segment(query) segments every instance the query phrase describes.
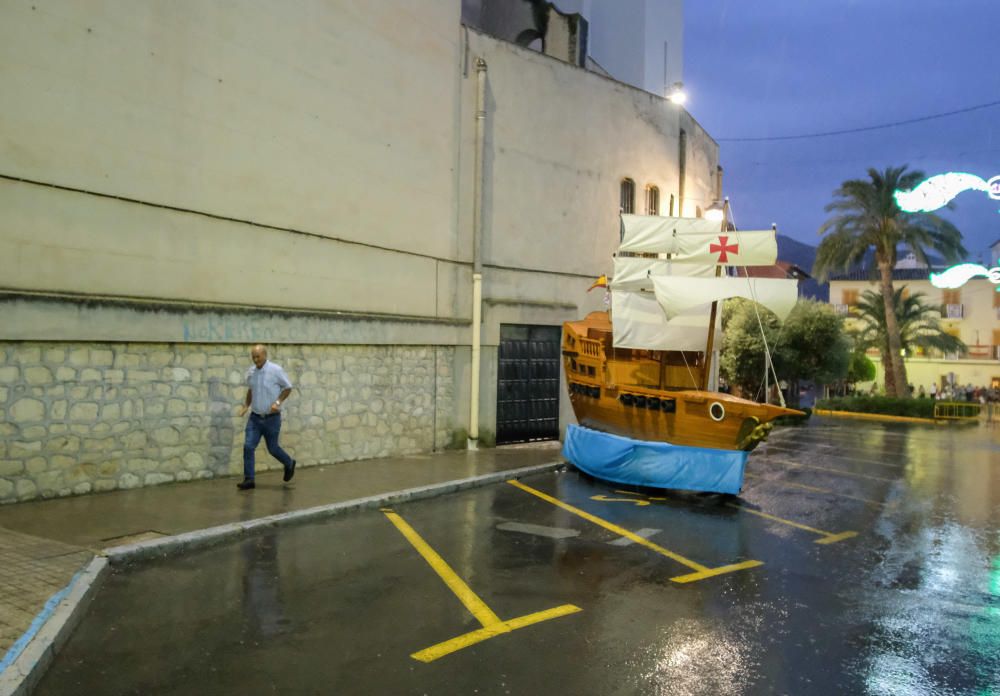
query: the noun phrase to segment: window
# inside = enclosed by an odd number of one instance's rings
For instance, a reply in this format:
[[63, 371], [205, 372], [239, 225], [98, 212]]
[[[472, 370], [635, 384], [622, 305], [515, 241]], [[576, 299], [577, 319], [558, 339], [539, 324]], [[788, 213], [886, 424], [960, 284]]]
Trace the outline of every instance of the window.
[[659, 215], [659, 191], [658, 187], [649, 184], [646, 188], [646, 215]]
[[993, 307], [996, 308], [1000, 307], [1000, 292], [995, 292], [995, 291], [992, 293], [993, 297]]
[[856, 289], [844, 289], [842, 292], [842, 302], [844, 305], [853, 306], [857, 305], [859, 296], [859, 291]]
[[669, 214], [670, 216], [674, 216], [674, 205], [675, 199], [673, 194], [671, 194], [669, 200]]
[[631, 214], [635, 212], [635, 181], [629, 178], [625, 178], [621, 181], [620, 192], [620, 211], [624, 214]]

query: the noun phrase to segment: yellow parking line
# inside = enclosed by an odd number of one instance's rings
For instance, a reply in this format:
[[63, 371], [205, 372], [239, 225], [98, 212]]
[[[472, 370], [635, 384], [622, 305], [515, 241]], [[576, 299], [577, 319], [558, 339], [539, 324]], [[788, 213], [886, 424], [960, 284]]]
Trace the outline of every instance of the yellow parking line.
[[619, 490], [615, 489], [615, 493], [635, 496], [639, 496], [651, 501], [665, 501], [668, 499], [665, 497], [661, 497], [647, 496], [647, 495], [631, 491]]
[[810, 527], [806, 525], [738, 505], [731, 503], [726, 503], [727, 506], [741, 511], [807, 531], [818, 534], [823, 537], [815, 542], [819, 544], [828, 544], [832, 543], [856, 536], [857, 532], [852, 531], [839, 533], [834, 533]]
[[499, 617], [493, 612], [428, 544], [420, 537], [418, 533], [395, 512], [383, 511], [386, 516], [423, 557], [475, 618], [485, 626], [502, 623]]
[[857, 532], [847, 531], [837, 534], [831, 534], [814, 542], [818, 544], [830, 544], [835, 543], [844, 539], [851, 538], [857, 536]]
[[[729, 507], [808, 531], [818, 534], [822, 537], [814, 543], [829, 544], [856, 536], [857, 532], [832, 533], [817, 529], [782, 518], [764, 513], [732, 503], [725, 503]], [[615, 491], [620, 493], [638, 496], [650, 500], [656, 500], [641, 494], [624, 491]], [[803, 488], [824, 492], [826, 490], [802, 485]], [[616, 499], [608, 499], [601, 496], [593, 496], [592, 499], [602, 498], [606, 502], [613, 501]], [[628, 499], [624, 499], [628, 502], [641, 502]], [[664, 500], [662, 497], [657, 500]]]
[[488, 626], [440, 643], [412, 654], [411, 657], [419, 661], [427, 663], [449, 654], [496, 636], [543, 621], [560, 617], [581, 611], [579, 607], [572, 605], [563, 605], [547, 610], [527, 615]]
[[618, 502], [631, 504], [638, 507], [647, 506], [651, 504], [648, 500], [629, 498], [612, 498], [602, 494], [592, 496], [589, 499], [601, 502]]
[[872, 500], [856, 496], [840, 493], [835, 490], [787, 481], [772, 479], [768, 479], [756, 474], [745, 472], [744, 474], [745, 478], [752, 478], [759, 479], [763, 482], [772, 483], [777, 485], [797, 488], [813, 492], [816, 492], [858, 501], [871, 505], [889, 507], [893, 507], [897, 504], [893, 502], [885, 502]]
[[550, 619], [556, 618], [581, 611], [579, 607], [569, 604], [504, 621], [495, 614], [451, 568], [438, 553], [426, 543], [418, 533], [394, 511], [383, 509], [385, 515], [412, 545], [475, 618], [482, 624], [483, 628], [448, 640], [412, 654], [412, 658], [426, 663], [498, 635]]
[[685, 558], [626, 529], [575, 507], [515, 480], [508, 480], [507, 483], [593, 523], [652, 550], [694, 570], [696, 572], [671, 578], [673, 582], [683, 583], [690, 582], [721, 574], [763, 565], [760, 561], [752, 560], [716, 568], [710, 568]]

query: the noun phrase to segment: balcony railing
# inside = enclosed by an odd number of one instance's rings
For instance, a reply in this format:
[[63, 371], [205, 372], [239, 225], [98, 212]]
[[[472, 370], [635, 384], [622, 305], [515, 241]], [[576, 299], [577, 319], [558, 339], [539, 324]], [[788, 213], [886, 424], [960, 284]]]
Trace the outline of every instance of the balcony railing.
[[942, 317], [952, 319], [960, 319], [964, 317], [964, 304], [948, 304], [943, 306]]

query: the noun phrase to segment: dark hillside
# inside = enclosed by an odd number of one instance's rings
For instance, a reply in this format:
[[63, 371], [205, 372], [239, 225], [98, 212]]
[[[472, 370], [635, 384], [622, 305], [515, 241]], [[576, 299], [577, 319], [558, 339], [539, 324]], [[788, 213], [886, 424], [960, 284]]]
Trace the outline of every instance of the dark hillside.
[[[778, 260], [794, 264], [811, 275], [817, 248], [781, 234], [777, 234]], [[801, 287], [802, 295], [826, 302], [829, 296], [829, 287], [827, 283], [819, 284], [814, 278], [802, 282]]]

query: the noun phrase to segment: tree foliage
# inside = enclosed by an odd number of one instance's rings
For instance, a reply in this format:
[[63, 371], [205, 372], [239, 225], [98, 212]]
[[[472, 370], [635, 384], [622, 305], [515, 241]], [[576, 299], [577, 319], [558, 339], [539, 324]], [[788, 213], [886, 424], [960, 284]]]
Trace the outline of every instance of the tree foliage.
[[[927, 303], [922, 292], [906, 296], [905, 285], [893, 291], [893, 300], [897, 325], [899, 329], [901, 349], [909, 354], [916, 348], [948, 353], [955, 352], [965, 355], [968, 351], [966, 344], [943, 330], [940, 323], [941, 307]], [[861, 325], [856, 335], [856, 342], [860, 349], [876, 348], [881, 352], [884, 364], [888, 349], [887, 329], [885, 319], [885, 305], [881, 294], [865, 290], [857, 306], [858, 315]]]
[[846, 381], [853, 383], [871, 381], [875, 379], [877, 372], [875, 365], [867, 356], [863, 350], [855, 349], [851, 354], [849, 360]]
[[783, 323], [770, 311], [747, 300], [733, 299], [726, 302], [723, 309], [724, 340], [720, 356], [720, 371], [730, 384], [738, 386], [747, 397], [762, 399], [766, 363], [765, 340], [770, 349], [777, 378], [795, 384], [802, 380], [813, 380], [820, 383], [828, 383], [844, 378], [847, 372], [850, 347], [842, 322], [829, 305], [809, 300], [800, 300]]
[[798, 301], [791, 313], [781, 327], [775, 359], [778, 373], [782, 378], [796, 381], [806, 379], [821, 383], [829, 383], [846, 377], [849, 362], [850, 342], [844, 330], [843, 321], [828, 304], [803, 299]]
[[780, 322], [774, 313], [761, 306], [754, 311], [755, 303], [737, 298], [726, 300], [723, 306], [723, 342], [720, 354], [720, 373], [731, 385], [739, 387], [745, 397], [757, 399], [762, 399], [766, 364], [765, 342], [773, 351], [780, 328]]
[[825, 235], [818, 248], [813, 273], [821, 281], [825, 281], [833, 271], [847, 271], [861, 263], [869, 251], [874, 251], [875, 266], [884, 303], [887, 347], [885, 368], [887, 393], [893, 396], [907, 396], [908, 390], [904, 361], [900, 358], [900, 338], [894, 311], [892, 273], [896, 263], [899, 245], [906, 245], [920, 262], [929, 265], [927, 250], [934, 250], [949, 262], [957, 261], [967, 253], [961, 242], [961, 234], [952, 224], [931, 213], [906, 213], [899, 208], [893, 195], [896, 190], [911, 190], [926, 177], [922, 171], [906, 171], [906, 165], [897, 168], [889, 167], [882, 171], [872, 168], [868, 170], [868, 180], [847, 180], [834, 193], [834, 200], [825, 207], [826, 212], [834, 214], [820, 227], [819, 235]]

